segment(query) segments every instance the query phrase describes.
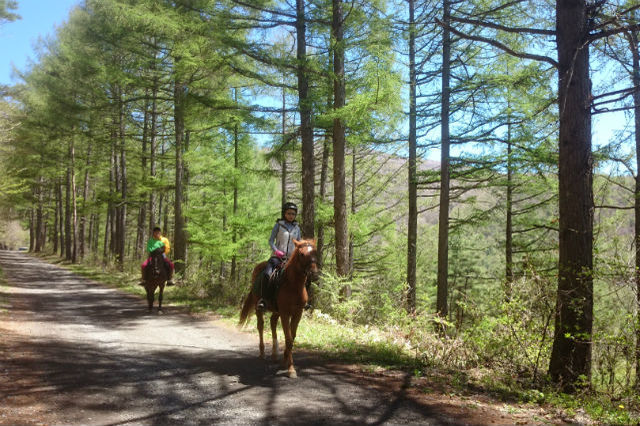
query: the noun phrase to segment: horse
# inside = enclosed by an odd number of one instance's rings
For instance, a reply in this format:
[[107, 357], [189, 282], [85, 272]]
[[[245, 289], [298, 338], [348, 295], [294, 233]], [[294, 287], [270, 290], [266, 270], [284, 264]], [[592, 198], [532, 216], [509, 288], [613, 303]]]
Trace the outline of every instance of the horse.
[[[308, 279], [315, 280], [319, 273], [317, 262], [316, 244], [314, 240], [304, 240], [298, 241], [294, 240], [295, 250], [284, 267], [281, 277], [281, 283], [276, 296], [276, 306], [273, 306], [269, 300], [266, 309], [272, 312], [270, 320], [272, 335], [272, 360], [276, 361], [278, 357], [278, 343], [276, 329], [279, 317], [281, 321], [285, 338], [285, 348], [282, 361], [290, 378], [296, 378], [297, 374], [293, 364], [292, 351], [298, 325], [309, 296], [305, 285]], [[257, 324], [260, 340], [259, 344], [260, 358], [264, 359], [264, 342], [263, 338], [264, 324], [263, 310], [257, 309], [257, 303], [260, 296], [253, 293], [253, 285], [251, 285], [248, 295], [245, 297], [238, 324], [239, 328], [245, 325], [253, 307], [257, 317]], [[261, 262], [252, 270], [252, 284], [266, 266], [267, 262]]]
[[158, 304], [158, 313], [162, 315], [162, 306], [163, 294], [165, 283], [168, 279], [168, 274], [163, 254], [163, 250], [158, 249], [152, 252], [150, 256], [150, 260], [146, 266], [145, 275], [145, 287], [148, 305], [148, 312], [151, 313], [152, 311], [156, 288], [159, 287]]

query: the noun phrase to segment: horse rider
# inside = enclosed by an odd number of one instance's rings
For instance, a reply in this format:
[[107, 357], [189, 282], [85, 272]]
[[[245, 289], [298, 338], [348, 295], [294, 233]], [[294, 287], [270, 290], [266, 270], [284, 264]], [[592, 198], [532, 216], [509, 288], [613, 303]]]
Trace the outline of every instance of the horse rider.
[[[301, 230], [296, 219], [298, 208], [293, 202], [285, 202], [282, 207], [281, 214], [281, 218], [277, 220], [272, 230], [269, 240], [269, 244], [272, 250], [272, 254], [263, 272], [262, 283], [268, 286], [273, 271], [284, 262], [293, 254], [295, 247], [293, 240], [301, 240]], [[266, 308], [265, 300], [261, 297], [258, 301], [257, 308], [262, 310]]]
[[151, 253], [158, 249], [163, 249], [163, 259], [168, 270], [168, 278], [167, 285], [170, 286], [174, 285], [172, 278], [174, 270], [174, 264], [169, 260], [168, 255], [170, 251], [170, 243], [168, 239], [162, 235], [162, 229], [159, 227], [154, 227], [152, 235], [147, 244], [147, 251], [149, 255], [145, 262], [141, 264], [142, 279], [139, 284], [143, 286], [145, 285], [145, 269], [148, 265], [151, 259]]

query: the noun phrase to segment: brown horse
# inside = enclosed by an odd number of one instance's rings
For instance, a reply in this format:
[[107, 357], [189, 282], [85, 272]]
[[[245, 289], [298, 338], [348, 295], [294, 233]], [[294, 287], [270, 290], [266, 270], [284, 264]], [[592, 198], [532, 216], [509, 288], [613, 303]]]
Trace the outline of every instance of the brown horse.
[[[285, 338], [285, 350], [283, 356], [283, 366], [287, 368], [289, 377], [293, 378], [297, 377], [292, 358], [292, 351], [298, 325], [302, 315], [304, 307], [309, 299], [305, 285], [308, 279], [315, 279], [318, 275], [317, 258], [315, 241], [311, 240], [294, 241], [295, 249], [285, 266], [281, 278], [281, 284], [276, 297], [276, 304], [277, 308], [268, 303], [267, 309], [272, 312], [270, 320], [272, 335], [272, 360], [277, 360], [278, 344], [276, 330], [278, 319], [280, 317]], [[260, 358], [264, 358], [264, 342], [263, 337], [264, 323], [263, 312], [256, 307], [260, 295], [253, 294], [253, 285], [245, 299], [240, 316], [239, 326], [244, 326], [253, 308], [256, 313], [260, 341], [259, 345], [260, 353]], [[262, 262], [254, 268], [252, 275], [252, 284], [266, 266], [266, 262]]]
[[163, 250], [156, 250], [151, 253], [151, 259], [146, 266], [145, 275], [145, 287], [148, 305], [148, 312], [151, 313], [155, 296], [155, 291], [159, 286], [158, 305], [158, 313], [162, 314], [162, 306], [163, 294], [165, 283], [168, 279], [168, 275], [163, 255]]

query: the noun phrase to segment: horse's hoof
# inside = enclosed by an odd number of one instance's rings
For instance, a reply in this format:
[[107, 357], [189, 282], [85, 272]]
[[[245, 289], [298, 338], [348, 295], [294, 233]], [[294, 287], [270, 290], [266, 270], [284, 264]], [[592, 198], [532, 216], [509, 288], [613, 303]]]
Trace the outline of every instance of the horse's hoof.
[[163, 312], [160, 308], [158, 311], [159, 316], [160, 315], [164, 314], [163, 313]]
[[288, 370], [288, 377], [293, 379], [297, 378], [297, 374], [295, 370], [296, 369], [292, 369]]

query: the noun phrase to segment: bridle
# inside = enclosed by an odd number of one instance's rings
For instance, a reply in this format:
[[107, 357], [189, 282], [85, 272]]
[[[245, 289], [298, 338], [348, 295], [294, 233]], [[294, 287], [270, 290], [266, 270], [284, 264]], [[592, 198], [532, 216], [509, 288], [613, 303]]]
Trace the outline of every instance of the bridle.
[[160, 254], [152, 253], [151, 258], [152, 258], [151, 263], [152, 270], [151, 270], [153, 278], [154, 277], [158, 277], [161, 275], [162, 271], [162, 254]]
[[304, 272], [307, 279], [309, 278], [309, 277], [312, 273], [312, 265], [315, 264], [317, 268], [317, 263], [316, 254], [315, 256], [316, 249], [313, 244], [309, 243], [304, 244], [296, 247], [296, 249], [301, 251], [301, 254], [304, 248], [310, 248], [314, 251], [314, 255], [306, 266]]

